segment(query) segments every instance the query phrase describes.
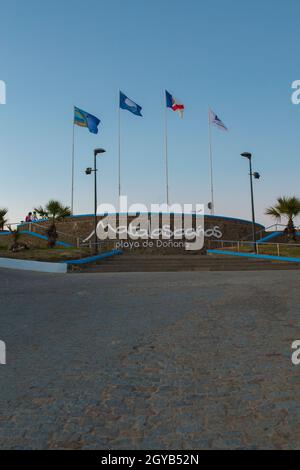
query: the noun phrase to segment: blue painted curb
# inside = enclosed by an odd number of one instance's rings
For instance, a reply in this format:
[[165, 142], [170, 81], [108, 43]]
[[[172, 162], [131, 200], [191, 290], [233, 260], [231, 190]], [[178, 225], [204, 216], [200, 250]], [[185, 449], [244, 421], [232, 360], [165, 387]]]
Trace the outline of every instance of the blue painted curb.
[[[46, 236], [32, 232], [27, 230], [24, 230], [20, 231], [20, 234], [24, 234], [32, 236], [37, 238], [42, 239], [47, 241], [48, 239]], [[74, 246], [72, 245], [61, 241], [57, 241], [56, 244], [56, 245], [65, 247], [66, 248], [71, 248]], [[6, 236], [11, 235], [11, 232], [0, 232], [0, 235], [4, 235]]]
[[234, 252], [229, 251], [215, 250], [207, 250], [208, 253], [219, 254], [224, 255], [237, 256], [250, 258], [265, 259], [273, 260], [278, 261], [283, 261], [300, 263], [300, 258], [293, 258], [285, 257], [270, 255], [251, 254]]
[[77, 260], [73, 260], [65, 261], [61, 262], [70, 265], [79, 265], [91, 263], [111, 257], [118, 255], [122, 255], [124, 251], [118, 250], [112, 250], [112, 251], [98, 255], [97, 255], [90, 257]]
[[257, 243], [261, 243], [260, 244], [270, 240], [278, 236], [280, 234], [276, 232], [271, 234], [270, 234], [266, 236], [257, 242]]
[[[273, 233], [265, 237], [257, 242], [258, 244], [265, 243], [265, 242], [277, 237], [284, 234], [283, 232], [277, 232]], [[297, 232], [296, 235], [300, 237], [300, 232]]]
[[[42, 239], [47, 241], [49, 239], [46, 236], [32, 232], [24, 230], [25, 231], [20, 231], [21, 234], [25, 234]], [[57, 240], [56, 245], [66, 247], [64, 248], [69, 248], [73, 247], [73, 246], [67, 243], [59, 241], [58, 242]]]

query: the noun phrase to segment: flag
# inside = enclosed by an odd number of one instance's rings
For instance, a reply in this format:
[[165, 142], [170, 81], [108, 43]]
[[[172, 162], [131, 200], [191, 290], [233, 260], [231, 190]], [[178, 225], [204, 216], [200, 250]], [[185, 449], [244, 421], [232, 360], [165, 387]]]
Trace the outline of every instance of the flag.
[[227, 127], [225, 125], [214, 112], [210, 109], [209, 112], [209, 116], [210, 122], [220, 129], [227, 131], [228, 131]]
[[185, 107], [184, 105], [179, 103], [174, 96], [172, 96], [167, 90], [166, 93], [166, 106], [176, 112], [177, 111], [180, 115], [182, 118], [184, 113]]
[[141, 113], [142, 109], [142, 107], [137, 104], [120, 91], [120, 108], [126, 110], [127, 110], [134, 114], [138, 116], [143, 117]]
[[98, 127], [101, 121], [96, 117], [76, 107], [74, 109], [74, 124], [79, 125], [77, 126], [88, 128], [91, 133], [96, 134], [98, 133]]

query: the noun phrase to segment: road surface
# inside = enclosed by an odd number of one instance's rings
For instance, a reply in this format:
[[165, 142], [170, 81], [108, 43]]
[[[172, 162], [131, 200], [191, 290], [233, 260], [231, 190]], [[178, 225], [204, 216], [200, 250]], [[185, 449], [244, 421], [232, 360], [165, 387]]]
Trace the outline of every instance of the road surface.
[[5, 341], [7, 350], [7, 365], [0, 365], [0, 449], [294, 449], [300, 447], [300, 368], [291, 364], [291, 343], [300, 338], [300, 275], [298, 271], [255, 272], [80, 274], [58, 275], [0, 270], [0, 340]]

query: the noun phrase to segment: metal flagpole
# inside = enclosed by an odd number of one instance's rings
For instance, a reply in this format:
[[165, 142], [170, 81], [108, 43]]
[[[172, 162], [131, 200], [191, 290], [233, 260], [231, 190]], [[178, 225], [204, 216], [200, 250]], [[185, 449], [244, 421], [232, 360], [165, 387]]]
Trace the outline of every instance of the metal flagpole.
[[121, 114], [120, 103], [119, 101], [118, 118], [118, 163], [119, 181], [119, 185], [118, 183], [119, 189], [119, 203], [120, 205], [121, 191]]
[[213, 175], [213, 164], [212, 145], [212, 136], [211, 123], [210, 110], [208, 111], [209, 129], [209, 155], [210, 171], [210, 175], [211, 203], [211, 215], [214, 215], [214, 208], [215, 210], [214, 201], [214, 194]]
[[73, 119], [73, 131], [72, 150], [72, 176], [71, 195], [71, 212], [73, 216], [74, 206], [74, 186], [75, 160], [75, 125], [74, 116]]
[[167, 107], [165, 104], [165, 161], [166, 181], [166, 190], [167, 204], [169, 207], [169, 177], [168, 158], [168, 126], [167, 111]]

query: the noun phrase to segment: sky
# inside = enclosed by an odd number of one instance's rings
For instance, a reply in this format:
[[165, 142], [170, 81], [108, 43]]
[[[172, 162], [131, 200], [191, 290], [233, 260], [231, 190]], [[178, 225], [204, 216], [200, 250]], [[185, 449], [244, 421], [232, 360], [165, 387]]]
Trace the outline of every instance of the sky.
[[275, 203], [277, 197], [283, 195], [300, 195], [300, 144], [299, 140], [300, 107], [291, 103], [291, 83], [300, 78], [299, 59], [299, 25], [300, 3], [296, 0], [286, 2], [225, 0], [88, 0], [52, 0], [47, 2], [38, 0], [1, 0], [0, 57], [0, 79], [7, 83], [7, 104], [0, 106], [0, 154], [1, 164], [0, 207], [8, 207], [10, 223], [23, 220], [27, 212], [53, 198], [70, 206], [73, 109], [75, 105], [99, 117], [102, 123], [96, 136], [86, 129], [75, 127], [75, 214], [93, 213], [93, 178], [85, 175], [84, 169], [93, 164], [93, 148], [104, 147], [107, 153], [99, 158], [99, 202], [116, 204], [118, 193], [118, 94], [120, 89], [143, 108], [143, 119], [121, 110], [122, 187], [130, 202], [151, 203], [165, 202], [164, 137], [164, 89], [168, 90], [186, 106], [183, 120], [175, 113], [168, 111], [170, 198], [172, 202], [207, 204], [210, 200], [208, 146], [208, 106], [212, 108], [229, 128], [228, 134], [213, 128], [212, 143], [213, 148], [216, 214], [251, 219], [250, 193], [247, 161], [240, 156], [241, 151], [253, 152], [253, 168], [263, 176], [254, 185], [257, 220], [269, 226], [274, 221], [265, 215], [265, 208]]

